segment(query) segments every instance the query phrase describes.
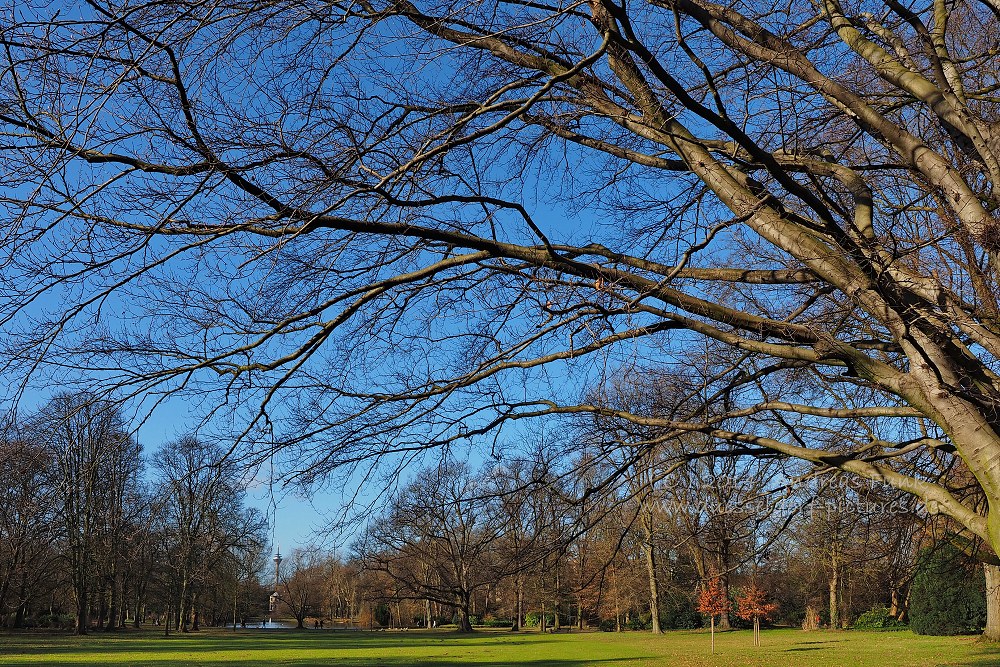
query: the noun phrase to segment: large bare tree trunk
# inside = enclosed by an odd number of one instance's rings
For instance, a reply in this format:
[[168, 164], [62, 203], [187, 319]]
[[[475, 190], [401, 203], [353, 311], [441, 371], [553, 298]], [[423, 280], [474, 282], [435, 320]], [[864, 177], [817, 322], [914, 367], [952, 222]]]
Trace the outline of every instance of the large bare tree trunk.
[[27, 603], [22, 596], [22, 600], [16, 609], [13, 624], [13, 628], [18, 629], [23, 628], [26, 614]]
[[891, 590], [890, 611], [890, 616], [898, 620], [902, 614], [901, 601], [901, 597], [899, 587], [894, 585]]
[[621, 623], [620, 592], [618, 584], [617, 570], [612, 564], [611, 571], [615, 611], [615, 624], [616, 622], [615, 632], [621, 632], [622, 630]]
[[554, 590], [555, 594], [553, 607], [554, 611], [553, 631], [557, 632], [560, 628], [560, 624], [561, 596], [560, 592], [561, 588], [561, 581], [559, 572], [557, 568], [555, 579], [555, 588]]
[[649, 604], [651, 616], [651, 629], [653, 633], [662, 633], [659, 615], [659, 583], [657, 573], [657, 566], [653, 540], [651, 511], [644, 504], [642, 511], [643, 547], [646, 563], [649, 587]]
[[990, 641], [1000, 641], [1000, 566], [984, 564], [986, 587], [986, 603], [987, 619], [983, 637]]
[[473, 632], [473, 628], [471, 623], [470, 614], [471, 598], [466, 594], [461, 600], [458, 609], [458, 632]]
[[121, 579], [116, 567], [113, 566], [113, 573], [109, 580], [110, 596], [107, 624], [105, 628], [106, 631], [115, 631], [119, 626], [119, 614], [120, 610], [119, 605], [121, 585]]
[[[729, 584], [728, 575], [725, 569], [723, 569], [718, 577], [721, 591], [724, 599], [729, 600]], [[718, 627], [721, 630], [726, 631], [731, 630], [731, 625], [729, 611], [725, 610], [720, 613]]]
[[651, 629], [653, 633], [658, 633], [662, 632], [659, 616], [659, 588], [656, 570], [656, 562], [655, 555], [652, 548], [652, 544], [648, 543], [645, 546], [647, 571], [649, 583], [649, 604], [651, 616]]
[[523, 578], [519, 577], [517, 581], [515, 619], [515, 629], [519, 630], [523, 627], [524, 621], [524, 593], [523, 589], [524, 583]]
[[830, 629], [840, 629], [839, 604], [839, 572], [837, 560], [834, 559], [829, 581], [829, 603], [830, 625]]
[[468, 610], [463, 608], [459, 610], [459, 615], [458, 632], [473, 632], [473, 628], [471, 624], [470, 616]]
[[95, 620], [97, 630], [105, 630], [105, 621], [108, 609], [108, 591], [102, 586], [97, 596], [98, 600], [97, 612], [97, 616]]
[[89, 613], [89, 601], [85, 587], [81, 587], [76, 593], [76, 599], [77, 615], [75, 631], [76, 635], [83, 635], [87, 634], [90, 620]]

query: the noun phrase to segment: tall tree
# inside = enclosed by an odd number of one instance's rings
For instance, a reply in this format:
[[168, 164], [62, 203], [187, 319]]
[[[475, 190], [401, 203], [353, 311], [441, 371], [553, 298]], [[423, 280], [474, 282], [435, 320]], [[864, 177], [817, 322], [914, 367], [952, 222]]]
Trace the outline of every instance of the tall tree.
[[163, 446], [154, 459], [154, 465], [159, 475], [164, 500], [162, 508], [166, 556], [173, 573], [172, 593], [175, 597], [176, 627], [185, 632], [199, 629], [200, 621], [197, 599], [223, 565], [228, 565], [235, 585], [240, 548], [251, 551], [262, 541], [260, 537], [262, 522], [253, 512], [247, 512], [243, 504], [244, 491], [237, 466], [226, 458], [226, 450], [219, 445], [189, 435]]
[[21, 627], [30, 599], [50, 590], [57, 577], [52, 576], [58, 565], [54, 562], [55, 544], [58, 533], [54, 516], [57, 488], [54, 483], [52, 461], [47, 450], [36, 441], [30, 439], [13, 425], [9, 425], [0, 434], [0, 533], [0, 615], [13, 614], [13, 627]]
[[[733, 367], [716, 379], [729, 390], [723, 412], [650, 417], [619, 411], [618, 415], [670, 431], [704, 433], [729, 456], [780, 455], [886, 482], [956, 520], [995, 562], [1000, 546], [1000, 331], [997, 293], [1000, 163], [995, 45], [1000, 5], [996, 0], [875, 3], [665, 0], [634, 6], [600, 0], [568, 5], [364, 0], [357, 4], [93, 2], [72, 15], [9, 0], [0, 29], [0, 130], [5, 174], [2, 318], [13, 362], [100, 369], [97, 381], [132, 390], [211, 392], [243, 411], [246, 440], [297, 446], [305, 478], [475, 436], [515, 419], [609, 410], [553, 388], [552, 380], [631, 357], [668, 364], [672, 349], [702, 337], [733, 349]], [[912, 463], [921, 453], [953, 458], [969, 471], [985, 504], [971, 502]], [[846, 423], [855, 433], [846, 439], [805, 440], [801, 431], [839, 432]], [[986, 631], [1000, 639], [1000, 617]]]
[[472, 602], [475, 594], [509, 573], [508, 568], [518, 562], [517, 556], [500, 550], [507, 527], [494, 497], [484, 493], [486, 485], [462, 463], [450, 461], [438, 466], [425, 469], [393, 501], [385, 515], [375, 520], [357, 544], [361, 562], [371, 571], [382, 574], [395, 584], [393, 597], [434, 601], [452, 608], [457, 616], [459, 631], [471, 632]]
[[553, 508], [558, 521], [572, 522], [570, 507], [556, 501], [553, 487], [558, 483], [549, 471], [543, 457], [538, 456], [533, 460], [520, 459], [493, 466], [483, 472], [483, 493], [493, 497], [502, 536], [495, 547], [501, 561], [508, 564], [513, 585], [512, 628], [517, 631], [524, 626], [526, 608], [526, 588], [528, 578], [537, 573], [548, 556], [565, 542], [553, 520]]
[[324, 559], [316, 549], [296, 549], [290, 554], [284, 569], [285, 573], [279, 583], [279, 591], [280, 600], [296, 620], [298, 629], [304, 628], [306, 616], [321, 614], [320, 603], [322, 599], [325, 575], [330, 574], [329, 559]]
[[[43, 444], [54, 462], [57, 491], [56, 509], [76, 606], [76, 633], [85, 635], [90, 627], [92, 594], [107, 592], [106, 577], [115, 567], [126, 545], [121, 523], [125, 514], [125, 504], [133, 494], [141, 467], [141, 448], [128, 432], [116, 405], [84, 393], [58, 395], [49, 401], [32, 420], [31, 431]], [[102, 597], [98, 622], [102, 621], [107, 611]]]

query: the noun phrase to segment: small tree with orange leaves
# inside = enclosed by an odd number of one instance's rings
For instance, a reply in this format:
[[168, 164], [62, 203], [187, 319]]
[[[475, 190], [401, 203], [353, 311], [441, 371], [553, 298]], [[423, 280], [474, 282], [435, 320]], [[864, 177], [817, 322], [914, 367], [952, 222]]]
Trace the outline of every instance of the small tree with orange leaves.
[[703, 588], [699, 595], [697, 608], [699, 612], [710, 617], [712, 653], [714, 654], [715, 650], [714, 630], [715, 624], [715, 617], [729, 610], [731, 605], [729, 600], [724, 593], [717, 577], [709, 581], [707, 585]]
[[778, 608], [777, 603], [767, 601], [767, 594], [755, 585], [752, 585], [737, 598], [737, 614], [741, 619], [753, 621], [753, 640], [754, 646], [760, 646], [760, 618], [769, 619]]

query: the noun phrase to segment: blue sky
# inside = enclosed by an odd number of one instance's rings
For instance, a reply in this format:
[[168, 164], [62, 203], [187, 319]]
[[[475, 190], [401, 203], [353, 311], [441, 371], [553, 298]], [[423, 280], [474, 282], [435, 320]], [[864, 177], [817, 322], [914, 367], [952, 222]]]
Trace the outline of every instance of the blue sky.
[[[529, 167], [521, 172], [521, 146], [501, 141], [476, 148], [482, 159], [491, 159], [485, 175], [499, 180], [494, 193], [527, 204], [541, 227], [554, 240], [583, 244], [618, 237], [622, 227], [629, 227], [634, 221], [623, 222], [613, 203], [618, 196], [643, 202], [644, 208], [629, 214], [655, 226], [665, 214], [660, 199], [669, 197], [672, 180], [658, 178], [629, 181], [620, 173], [615, 186], [595, 189], [594, 177], [601, 179], [601, 160], [571, 145], [540, 160], [524, 160]], [[163, 283], [129, 284], [103, 303], [98, 324], [113, 332], [133, 326], [141, 335], [148, 326], [151, 336], [167, 337], [177, 331], [188, 334], [186, 340], [168, 340], [184, 350], [197, 348], [197, 326], [171, 328], [170, 308], [158, 308], [159, 286], [177, 281], [179, 290], [189, 289], [196, 297], [200, 288], [225, 292], [231, 297], [219, 305], [223, 317], [242, 318], [225, 309], [236, 309], [244, 289], [266, 306], [268, 299], [281, 300], [264, 286], [258, 294], [253, 291], [264, 283], [268, 262], [242, 264], [245, 257], [222, 244], [210, 252], [166, 265], [153, 274]], [[150, 455], [163, 444], [196, 428], [204, 414], [212, 415], [204, 430], [219, 433], [239, 431], [238, 420], [254, 417], [252, 401], [260, 395], [260, 385], [275, 378], [244, 375], [246, 396], [231, 396], [226, 386], [227, 379], [204, 370], [204, 384], [196, 385], [187, 398], [169, 398], [147, 415], [149, 404], [135, 408], [137, 416], [145, 419], [138, 428], [138, 438]], [[630, 360], [641, 366], [653, 359], [660, 365], [670, 362], [671, 345], [683, 346], [685, 341], [677, 336], [662, 346], [647, 341], [626, 343], [604, 358], [598, 353], [589, 358], [518, 375], [512, 373], [497, 379], [498, 388], [489, 387], [495, 393], [528, 399], [551, 398], [568, 403], [576, 400], [607, 370], [614, 372], [615, 365]], [[287, 550], [314, 540], [314, 533], [328, 523], [327, 513], [338, 510], [352, 491], [351, 484], [342, 487], [332, 483], [313, 489], [311, 502], [277, 485], [270, 485], [269, 470], [257, 470], [249, 500], [274, 520], [274, 537]], [[386, 35], [374, 35], [372, 49], [354, 64], [356, 81], [351, 82], [367, 92], [394, 92], [401, 74], [411, 89], [431, 96], [440, 88], [447, 87], [453, 66], [460, 71], [461, 60], [441, 55], [415, 63], [396, 52], [406, 45], [379, 39]], [[230, 82], [221, 92], [236, 107], [256, 111], [260, 108], [273, 113], [278, 107], [270, 103], [268, 69], [241, 68], [243, 49], [235, 49], [236, 61], [214, 60], [208, 71], [219, 71], [219, 80]], [[356, 370], [346, 381], [361, 379], [363, 390], [388, 391], [373, 378], [383, 379], [387, 387], [394, 387], [394, 364], [434, 362], [413, 336], [413, 349], [392, 348], [394, 341], [377, 341], [391, 351], [381, 366]], [[226, 189], [208, 191], [189, 206], [192, 218], [219, 216], [224, 220], [227, 206], [240, 206], [225, 199]], [[501, 236], [519, 240], [532, 239], [520, 220], [501, 214], [492, 219], [502, 226]], [[102, 166], [67, 170], [66, 178], [74, 186], [78, 179], [99, 181], [114, 167]], [[216, 349], [231, 349], [241, 344], [244, 337], [218, 324], [212, 332]], [[528, 305], [511, 316], [512, 327], [533, 330], [535, 322], [517, 318], [539, 318], [544, 314]], [[162, 240], [143, 246], [133, 259], [143, 262], [146, 250], [156, 257], [171, 247], [170, 241]], [[37, 304], [59, 312], [70, 303], [56, 302], [63, 296], [73, 295], [74, 290], [54, 289], [47, 295], [53, 302]], [[298, 72], [275, 79], [281, 90], [294, 94], [297, 85], [316, 85], [307, 81], [297, 83]], [[145, 202], [137, 202], [129, 213], [140, 222], [166, 212], [142, 207]], [[382, 481], [361, 479], [354, 485], [368, 485], [367, 494], [361, 496], [362, 505], [371, 502]], [[519, 433], [531, 434], [539, 425], [518, 424], [506, 429], [504, 436], [516, 439]], [[462, 325], [435, 323], [436, 344]], [[290, 409], [279, 394], [271, 408], [279, 421]], [[257, 353], [262, 361], [288, 350], [263, 346]], [[141, 185], [163, 185], [164, 178], [148, 176], [134, 178]], [[283, 42], [283, 48], [299, 58], [297, 36]], [[570, 347], [573, 343], [560, 333], [547, 342], [554, 346]], [[141, 150], [140, 139], [118, 141], [120, 149]], [[481, 214], [473, 207], [456, 213], [455, 222], [465, 222], [465, 216]], [[381, 346], [372, 355], [359, 354], [355, 361], [376, 363]], [[84, 321], [80, 343], [87, 344], [88, 323]], [[121, 362], [126, 373], [133, 358], [123, 354]], [[78, 320], [99, 319], [93, 308]], [[296, 121], [283, 120], [288, 124], [284, 129], [294, 133]], [[122, 198], [127, 201], [133, 190], [123, 186]], [[348, 355], [355, 340], [342, 341]], [[194, 185], [190, 184], [177, 186], [181, 195]], [[445, 364], [455, 361], [444, 353], [440, 354]], [[331, 359], [333, 368], [340, 370], [340, 359]], [[611, 191], [616, 191], [609, 201], [599, 201]], [[98, 284], [109, 279], [98, 274], [94, 279]], [[33, 399], [28, 396], [24, 406], [30, 410]], [[106, 122], [117, 123], [115, 117], [100, 117]], [[80, 285], [80, 291], [93, 287], [87, 283]], [[394, 435], [378, 434], [391, 442]], [[203, 382], [199, 374], [190, 384]], [[338, 45], [334, 42], [327, 49], [334, 52]], [[324, 348], [324, 356], [337, 350]], [[479, 323], [470, 315], [472, 328]], [[231, 148], [234, 160], [240, 151]], [[143, 280], [151, 280], [151, 274], [144, 274]], [[188, 302], [180, 302], [179, 307], [189, 307]], [[132, 257], [118, 263], [128, 265]], [[419, 431], [409, 439], [420, 439]], [[290, 335], [288, 345], [297, 342]], [[317, 57], [327, 52], [319, 48]], [[153, 353], [150, 363], [158, 363]], [[57, 246], [52, 253], [61, 256]], [[468, 447], [475, 457], [475, 446]], [[53, 387], [49, 378], [41, 379]], [[316, 371], [321, 377], [326, 368]], [[65, 241], [57, 235], [56, 242]]]

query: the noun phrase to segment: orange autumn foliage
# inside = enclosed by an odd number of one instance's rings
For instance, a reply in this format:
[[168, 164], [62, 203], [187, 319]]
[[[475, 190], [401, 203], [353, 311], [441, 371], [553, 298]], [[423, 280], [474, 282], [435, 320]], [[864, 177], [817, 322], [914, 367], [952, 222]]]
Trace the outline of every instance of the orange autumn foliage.
[[778, 607], [777, 603], [771, 602], [767, 602], [767, 596], [766, 592], [760, 589], [755, 585], [753, 585], [737, 598], [737, 615], [744, 620], [761, 619], [759, 618], [768, 619], [777, 611]]
[[699, 594], [697, 610], [703, 614], [713, 617], [726, 612], [730, 609], [730, 602], [723, 592], [718, 579], [713, 579], [708, 584]]

